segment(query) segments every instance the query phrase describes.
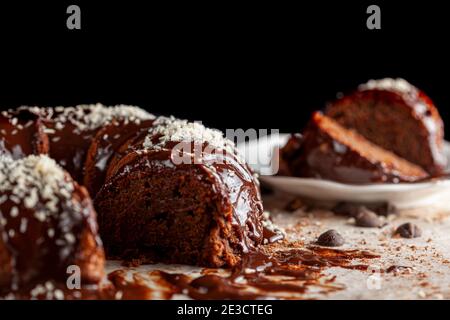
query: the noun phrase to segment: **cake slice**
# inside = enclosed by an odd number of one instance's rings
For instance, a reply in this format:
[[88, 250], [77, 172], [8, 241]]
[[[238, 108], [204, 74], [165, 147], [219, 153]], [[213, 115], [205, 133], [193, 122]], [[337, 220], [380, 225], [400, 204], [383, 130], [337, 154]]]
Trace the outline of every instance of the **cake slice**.
[[321, 178], [340, 182], [357, 184], [377, 182], [409, 182], [424, 178], [428, 175], [422, 168], [372, 143], [353, 130], [346, 129], [337, 122], [319, 112], [315, 112], [312, 117], [299, 143], [301, 150], [300, 155], [289, 163], [291, 173], [296, 176]]
[[325, 114], [334, 119], [340, 124], [347, 128], [356, 130], [360, 134], [373, 143], [396, 154], [401, 157], [423, 168], [432, 175], [438, 175], [444, 170], [447, 162], [443, 149], [444, 139], [444, 133], [443, 122], [436, 107], [426, 94], [403, 79], [393, 79], [388, 78], [379, 80], [372, 80], [360, 86], [355, 92], [344, 96], [329, 104]]
[[112, 258], [127, 259], [141, 258], [142, 262], [158, 262], [190, 264], [210, 267], [233, 266], [239, 263], [242, 254], [255, 249], [263, 242], [262, 205], [257, 180], [246, 164], [239, 156], [232, 141], [226, 139], [220, 131], [209, 129], [200, 124], [172, 118], [158, 117], [150, 128], [131, 138], [119, 148], [109, 163], [106, 175], [106, 182], [97, 194], [94, 202], [98, 213], [99, 230], [104, 242], [107, 256]]

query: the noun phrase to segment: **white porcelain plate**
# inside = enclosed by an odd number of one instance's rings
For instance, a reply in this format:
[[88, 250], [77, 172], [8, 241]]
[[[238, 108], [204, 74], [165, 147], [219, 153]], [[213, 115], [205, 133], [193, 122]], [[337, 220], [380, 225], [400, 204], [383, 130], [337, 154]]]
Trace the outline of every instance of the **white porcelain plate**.
[[[284, 146], [289, 136], [288, 134], [281, 134], [264, 137], [260, 139], [238, 144], [238, 149], [253, 169], [260, 174], [261, 183], [267, 185], [273, 189], [321, 201], [330, 202], [348, 201], [357, 202], [388, 202], [401, 209], [406, 209], [432, 205], [438, 205], [444, 202], [450, 202], [450, 179], [445, 179], [416, 183], [380, 184], [354, 185], [319, 179], [278, 176], [273, 175], [277, 168], [278, 148]], [[448, 158], [450, 158], [450, 143], [446, 142], [445, 149]]]

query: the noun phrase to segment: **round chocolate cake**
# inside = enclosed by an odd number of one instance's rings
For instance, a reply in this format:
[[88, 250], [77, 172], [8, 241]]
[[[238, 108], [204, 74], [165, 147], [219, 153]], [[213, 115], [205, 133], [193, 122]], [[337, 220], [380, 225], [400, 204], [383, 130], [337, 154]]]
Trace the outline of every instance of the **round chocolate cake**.
[[[36, 283], [39, 289], [48, 280], [64, 282], [67, 277], [67, 266], [74, 265], [80, 266], [83, 283], [98, 283], [103, 275], [104, 254], [101, 237], [109, 258], [139, 259], [143, 262], [172, 262], [216, 267], [237, 265], [243, 253], [253, 250], [263, 242], [262, 207], [257, 179], [237, 153], [233, 142], [224, 138], [221, 132], [179, 119], [154, 116], [136, 107], [128, 106], [107, 107], [98, 104], [63, 108], [22, 107], [2, 113], [0, 119], [0, 285], [0, 293], [32, 288]], [[91, 197], [95, 199], [94, 203], [97, 213], [93, 208]]]

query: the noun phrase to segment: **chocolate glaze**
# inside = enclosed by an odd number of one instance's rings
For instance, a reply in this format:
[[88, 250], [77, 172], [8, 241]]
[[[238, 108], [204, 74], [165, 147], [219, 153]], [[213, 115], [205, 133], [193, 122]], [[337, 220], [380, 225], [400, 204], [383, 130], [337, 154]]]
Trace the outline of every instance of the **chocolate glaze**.
[[[30, 283], [26, 286], [21, 288], [17, 291], [3, 292], [0, 291], [0, 299], [12, 300], [113, 300], [122, 299], [123, 293], [111, 284], [105, 285], [92, 284], [90, 285], [83, 284], [80, 288], [68, 289], [65, 283], [52, 280], [48, 280], [50, 281]], [[146, 297], [140, 296], [142, 299]]]
[[150, 127], [154, 120], [153, 119], [145, 120], [138, 122], [132, 122], [119, 119], [109, 124], [106, 124], [102, 129], [98, 131], [92, 142], [88, 151], [85, 165], [84, 184], [93, 198], [104, 183], [106, 176], [106, 171], [113, 156], [124, 143], [145, 129]]
[[17, 110], [19, 111], [2, 112], [0, 115], [0, 155], [6, 155], [10, 156], [14, 159], [19, 159], [32, 154], [44, 154], [48, 153], [49, 147], [48, 137], [44, 132], [44, 126], [39, 116], [27, 110]]
[[[48, 137], [50, 149], [49, 154], [51, 158], [56, 160], [58, 164], [68, 171], [73, 178], [78, 182], [82, 183], [83, 166], [85, 161], [87, 149], [89, 148], [90, 143], [98, 129], [97, 127], [80, 127], [79, 123], [72, 119], [79, 109], [75, 108], [52, 108], [30, 108], [27, 109], [41, 116], [46, 129], [45, 131]], [[87, 109], [79, 108], [83, 115], [80, 119], [80, 123], [89, 121], [90, 111], [87, 107]]]
[[[322, 293], [330, 292], [343, 289], [342, 285], [332, 283], [336, 279], [332, 278], [321, 281], [323, 277], [322, 270], [326, 267], [339, 267], [358, 270], [367, 270], [369, 265], [361, 264], [353, 264], [353, 260], [363, 260], [376, 258], [380, 256], [365, 251], [328, 249], [317, 247], [310, 247], [306, 249], [297, 249], [283, 250], [272, 253], [261, 250], [254, 251], [244, 255], [240, 263], [231, 269], [229, 276], [223, 276], [207, 273], [195, 279], [183, 274], [173, 274], [160, 271], [155, 271], [167, 284], [170, 290], [167, 298], [174, 294], [185, 294], [194, 299], [244, 299], [248, 300], [273, 298], [282, 293], [287, 294], [292, 293], [301, 294], [306, 292], [310, 286], [320, 287]], [[115, 274], [109, 276], [116, 282], [123, 282], [124, 273]], [[133, 281], [120, 287], [124, 292], [133, 290]], [[271, 278], [273, 276], [283, 277], [284, 280]]]
[[141, 120], [148, 119], [152, 119], [153, 115], [147, 113], [139, 108], [131, 106], [119, 106], [107, 107], [100, 104], [94, 105], [81, 105], [73, 107], [22, 107], [18, 110], [28, 110], [42, 117], [45, 128], [45, 132], [48, 136], [50, 147], [49, 153], [50, 157], [56, 160], [58, 164], [65, 168], [78, 183], [83, 183], [84, 166], [88, 150], [97, 132], [105, 126], [115, 121], [127, 123], [130, 122], [140, 123]]
[[[82, 283], [96, 283], [103, 277], [104, 256], [100, 239], [97, 234], [97, 225], [92, 203], [85, 189], [79, 186], [51, 160], [45, 157], [37, 157], [34, 159], [26, 158], [24, 164], [19, 161], [2, 161], [0, 174], [1, 179], [0, 224], [0, 291], [17, 292], [48, 281], [65, 281], [70, 274], [67, 269], [71, 265], [77, 265], [80, 269]], [[59, 175], [63, 175], [57, 186], [49, 186], [48, 180], [42, 181], [38, 180], [39, 175]], [[54, 169], [46, 170], [50, 166], [54, 166]], [[49, 189], [43, 191], [44, 186]]]
[[[108, 280], [112, 282], [113, 287], [112, 287], [115, 292], [114, 296], [116, 299], [129, 300], [140, 300], [151, 299], [155, 291], [150, 288], [141, 275], [135, 273], [130, 277], [132, 277], [131, 282], [127, 280], [127, 270], [117, 270], [108, 274]], [[160, 297], [163, 298], [169, 298], [171, 295]], [[112, 291], [108, 291], [109, 293]]]
[[[146, 273], [134, 273], [129, 270], [122, 269], [111, 272], [108, 276], [109, 283], [105, 283], [101, 285], [85, 285], [80, 289], [69, 290], [62, 282], [49, 281], [28, 287], [16, 292], [3, 295], [17, 299], [62, 299], [112, 299], [132, 300], [155, 299], [170, 299], [176, 294], [184, 294], [193, 299], [223, 299], [248, 300], [278, 298], [299, 298], [311, 288], [315, 288], [314, 292], [324, 294], [344, 289], [344, 285], [335, 282], [335, 277], [326, 277], [323, 273], [324, 268], [335, 267], [357, 270], [368, 270], [368, 264], [355, 264], [354, 261], [366, 261], [380, 256], [369, 252], [357, 250], [342, 250], [314, 247], [309, 247], [302, 249], [283, 249], [270, 252], [263, 250], [254, 251], [244, 255], [240, 263], [229, 270], [229, 276], [222, 276], [215, 274], [216, 270], [212, 269], [205, 269], [202, 276], [196, 278], [183, 274], [174, 274], [157, 270]], [[153, 279], [160, 288], [154, 289], [149, 286], [148, 278]], [[393, 272], [395, 268], [391, 267], [385, 272]]]

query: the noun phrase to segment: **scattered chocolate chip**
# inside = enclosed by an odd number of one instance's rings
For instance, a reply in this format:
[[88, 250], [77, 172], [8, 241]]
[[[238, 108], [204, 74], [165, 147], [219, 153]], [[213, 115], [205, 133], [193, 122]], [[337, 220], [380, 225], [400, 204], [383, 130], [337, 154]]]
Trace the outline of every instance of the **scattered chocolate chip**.
[[422, 232], [420, 228], [416, 225], [411, 223], [406, 223], [399, 226], [394, 233], [395, 234], [400, 236], [404, 238], [416, 238], [421, 236]]
[[355, 218], [355, 225], [359, 227], [373, 228], [377, 228], [382, 226], [382, 222], [378, 215], [374, 212], [370, 210], [365, 207], [361, 207], [359, 212]]
[[332, 229], [327, 231], [320, 235], [316, 243], [321, 246], [334, 247], [342, 246], [345, 242], [344, 238], [335, 230]]

